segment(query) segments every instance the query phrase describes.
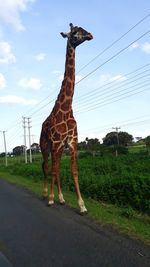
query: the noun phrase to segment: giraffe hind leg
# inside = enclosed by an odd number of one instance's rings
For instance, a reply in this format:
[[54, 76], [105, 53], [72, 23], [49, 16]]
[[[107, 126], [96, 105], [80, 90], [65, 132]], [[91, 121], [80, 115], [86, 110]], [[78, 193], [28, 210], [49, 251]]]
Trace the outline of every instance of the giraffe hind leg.
[[65, 201], [61, 190], [60, 179], [60, 161], [63, 149], [62, 147], [57, 150], [57, 146], [56, 148], [52, 153], [52, 171], [51, 169], [52, 177], [51, 190], [49, 198], [49, 200], [48, 204], [50, 205], [54, 203], [54, 188], [55, 182], [57, 183], [58, 195], [60, 204], [65, 204]]
[[42, 167], [44, 176], [43, 189], [42, 196], [44, 199], [48, 197], [48, 152], [46, 151], [44, 151], [43, 156], [43, 160]]

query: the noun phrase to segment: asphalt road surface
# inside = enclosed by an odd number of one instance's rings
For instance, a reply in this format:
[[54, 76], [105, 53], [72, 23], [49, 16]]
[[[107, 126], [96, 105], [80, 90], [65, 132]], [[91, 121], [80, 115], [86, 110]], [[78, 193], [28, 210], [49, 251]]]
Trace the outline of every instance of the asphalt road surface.
[[52, 207], [47, 207], [45, 202], [39, 199], [34, 195], [23, 189], [8, 183], [0, 178], [0, 251], [9, 261], [13, 267], [146, 267], [150, 266], [150, 253], [149, 248], [145, 246], [140, 242], [134, 241], [127, 238], [106, 227], [99, 226], [85, 216], [80, 216], [76, 210], [57, 204]]

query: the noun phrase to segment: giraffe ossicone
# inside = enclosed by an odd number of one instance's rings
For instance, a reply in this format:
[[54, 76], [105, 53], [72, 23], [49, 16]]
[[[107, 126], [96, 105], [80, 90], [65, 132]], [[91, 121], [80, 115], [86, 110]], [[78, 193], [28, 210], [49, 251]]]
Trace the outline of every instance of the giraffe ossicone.
[[50, 192], [48, 203], [50, 205], [54, 204], [54, 187], [55, 183], [57, 184], [59, 200], [61, 204], [64, 204], [65, 202], [61, 189], [59, 171], [60, 173], [60, 162], [64, 146], [65, 146], [67, 143], [70, 149], [71, 163], [71, 171], [74, 182], [75, 189], [81, 214], [87, 212], [83, 199], [82, 200], [78, 179], [77, 156], [77, 145], [78, 141], [77, 124], [75, 119], [73, 115], [72, 102], [74, 93], [75, 77], [75, 51], [76, 47], [86, 41], [93, 39], [92, 34], [88, 32], [84, 29], [80, 27], [74, 26], [70, 22], [70, 32], [66, 33], [61, 32], [62, 37], [67, 38], [67, 42], [66, 57], [64, 77], [61, 88], [52, 111], [43, 123], [41, 132], [40, 141], [40, 145], [43, 158], [42, 166], [44, 175], [44, 181], [43, 196], [48, 198], [48, 162], [49, 152], [51, 155], [51, 176], [52, 176]]

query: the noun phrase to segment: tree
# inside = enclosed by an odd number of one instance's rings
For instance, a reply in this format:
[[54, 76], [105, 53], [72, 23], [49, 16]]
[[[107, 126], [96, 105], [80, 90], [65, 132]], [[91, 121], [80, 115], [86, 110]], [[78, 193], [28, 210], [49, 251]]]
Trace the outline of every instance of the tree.
[[92, 149], [92, 150], [97, 149], [97, 148], [100, 144], [100, 143], [99, 139], [95, 138], [93, 139], [92, 137], [91, 139], [87, 138], [85, 139], [86, 143], [86, 144], [89, 150]]
[[78, 143], [78, 150], [86, 150], [86, 141], [82, 141]]
[[5, 157], [5, 152], [2, 152], [0, 155], [0, 157]]
[[132, 143], [134, 139], [133, 136], [126, 132], [122, 132], [122, 131], [118, 133], [119, 137], [119, 144], [122, 145], [126, 146], [131, 143]]
[[23, 154], [24, 148], [23, 144], [22, 146], [16, 146], [13, 150], [13, 155], [19, 155]]
[[106, 145], [116, 145], [117, 143], [117, 137], [116, 132], [111, 132], [107, 134], [103, 139], [103, 144]]
[[150, 136], [147, 136], [145, 139], [145, 143], [148, 150], [148, 154], [150, 157]]
[[92, 152], [94, 158], [95, 155], [95, 152], [99, 150], [100, 148], [100, 142], [98, 138], [93, 138], [89, 139], [87, 138], [85, 139], [86, 143], [86, 146], [88, 151]]
[[35, 152], [40, 152], [40, 147], [38, 143], [33, 143], [31, 146], [31, 150]]
[[111, 132], [106, 135], [103, 139], [103, 144], [106, 145], [117, 145], [118, 143], [118, 139], [119, 141], [119, 145], [127, 146], [127, 144], [131, 143], [133, 140], [133, 136], [129, 134], [126, 132], [124, 132], [120, 131], [119, 133], [118, 131], [118, 136], [117, 138], [117, 133], [115, 132]]

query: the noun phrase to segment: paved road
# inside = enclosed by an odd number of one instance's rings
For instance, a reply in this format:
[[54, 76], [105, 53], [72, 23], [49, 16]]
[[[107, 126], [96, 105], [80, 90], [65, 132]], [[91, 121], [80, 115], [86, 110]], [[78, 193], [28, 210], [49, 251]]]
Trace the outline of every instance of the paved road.
[[25, 190], [12, 185], [1, 179], [0, 180], [0, 250], [11, 263], [15, 267], [101, 267], [146, 267], [150, 266], [150, 256], [149, 249], [138, 242], [132, 241], [127, 238], [122, 236], [111, 230], [101, 226], [98, 226], [86, 217], [79, 216], [76, 211], [65, 206], [55, 205], [53, 208], [49, 207], [43, 202], [35, 196]]

